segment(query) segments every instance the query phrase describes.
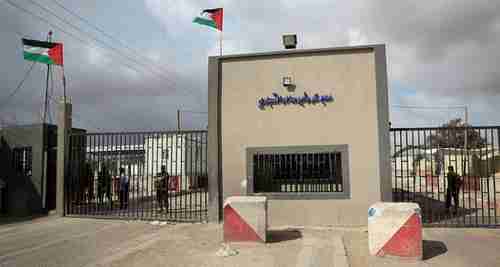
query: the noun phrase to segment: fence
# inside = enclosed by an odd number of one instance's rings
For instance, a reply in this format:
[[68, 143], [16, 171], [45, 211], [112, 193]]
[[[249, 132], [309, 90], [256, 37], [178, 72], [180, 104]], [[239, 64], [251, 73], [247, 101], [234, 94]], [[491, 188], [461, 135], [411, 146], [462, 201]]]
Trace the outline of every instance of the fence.
[[208, 183], [207, 176], [207, 131], [187, 131], [165, 132], [142, 132], [75, 134], [70, 135], [69, 174], [66, 181], [66, 213], [70, 216], [84, 216], [167, 220], [190, 221], [201, 221], [206, 219], [208, 195], [207, 190]]
[[[500, 185], [500, 127], [468, 127], [466, 128], [399, 128], [391, 129], [391, 150], [393, 195], [394, 201], [418, 202], [422, 208], [423, 222], [428, 225], [465, 226], [497, 226], [500, 222], [500, 193], [498, 189]], [[447, 179], [450, 167], [459, 175], [457, 203], [452, 203], [453, 190]]]

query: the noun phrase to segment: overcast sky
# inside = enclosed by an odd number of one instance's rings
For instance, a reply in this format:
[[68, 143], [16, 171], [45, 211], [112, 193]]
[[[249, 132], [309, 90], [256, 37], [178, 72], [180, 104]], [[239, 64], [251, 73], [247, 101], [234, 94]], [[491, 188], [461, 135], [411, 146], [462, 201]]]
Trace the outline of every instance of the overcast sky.
[[[342, 1], [326, 0], [241, 1], [161, 0], [128, 1], [118, 0], [10, 0], [17, 8], [4, 0], [0, 0], [0, 121], [5, 124], [21, 124], [39, 121], [45, 78], [45, 66], [36, 64], [21, 90], [12, 99], [7, 97], [30, 67], [30, 63], [22, 59], [21, 37], [45, 40], [48, 30], [54, 30], [54, 40], [65, 44], [65, 70], [75, 115], [74, 124], [92, 131], [172, 129], [176, 127], [176, 109], [206, 112], [207, 108], [207, 57], [218, 53], [217, 33], [213, 30], [192, 23], [192, 19], [204, 8], [224, 7], [224, 54], [281, 50], [281, 34], [296, 33], [299, 39], [299, 48], [313, 48], [381, 43], [387, 46], [391, 120], [394, 126], [408, 127], [435, 126], [455, 117], [463, 116], [463, 111], [458, 109], [430, 110], [403, 110], [392, 105], [445, 106], [460, 106], [466, 104], [470, 110], [470, 121], [475, 125], [500, 125], [500, 50], [500, 0], [474, 0], [435, 1], [361, 0]], [[206, 114], [185, 112], [182, 122], [184, 128], [205, 128], [207, 124]], [[54, 70], [54, 98], [62, 94], [60, 67]], [[58, 3], [98, 27], [101, 32], [64, 10]], [[34, 14], [25, 13], [22, 8]]]

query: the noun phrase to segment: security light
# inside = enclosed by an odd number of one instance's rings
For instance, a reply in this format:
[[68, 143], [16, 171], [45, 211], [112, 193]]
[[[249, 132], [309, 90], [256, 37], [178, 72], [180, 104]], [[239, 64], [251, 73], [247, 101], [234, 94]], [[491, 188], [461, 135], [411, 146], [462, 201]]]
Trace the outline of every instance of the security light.
[[291, 86], [293, 84], [292, 81], [292, 77], [288, 76], [286, 76], [282, 78], [282, 85], [286, 87]]
[[297, 44], [297, 38], [296, 34], [290, 34], [288, 35], [284, 35], [282, 36], [283, 42], [283, 46], [284, 44], [285, 49], [295, 49]]

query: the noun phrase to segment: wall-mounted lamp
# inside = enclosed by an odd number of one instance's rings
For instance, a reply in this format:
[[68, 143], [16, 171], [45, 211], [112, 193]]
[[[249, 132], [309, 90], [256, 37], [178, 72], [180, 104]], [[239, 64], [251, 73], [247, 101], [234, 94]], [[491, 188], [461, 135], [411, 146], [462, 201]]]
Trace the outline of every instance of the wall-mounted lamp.
[[282, 36], [282, 41], [285, 48], [286, 49], [295, 49], [297, 45], [297, 38], [296, 34], [286, 34]]
[[282, 78], [282, 85], [286, 87], [292, 86], [293, 85], [292, 78], [293, 77], [287, 76], [286, 76]]

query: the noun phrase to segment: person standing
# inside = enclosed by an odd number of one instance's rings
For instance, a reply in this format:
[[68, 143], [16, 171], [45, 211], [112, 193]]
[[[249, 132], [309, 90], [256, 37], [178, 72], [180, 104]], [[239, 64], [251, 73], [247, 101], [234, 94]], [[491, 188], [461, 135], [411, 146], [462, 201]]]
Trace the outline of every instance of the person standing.
[[157, 199], [160, 210], [163, 211], [164, 208], [168, 210], [168, 178], [169, 176], [164, 165], [162, 166], [161, 167], [161, 171], [157, 180], [156, 189], [157, 187]]
[[101, 171], [99, 172], [98, 181], [98, 203], [101, 205], [105, 203], [104, 198], [104, 196], [106, 196], [109, 202], [110, 207], [112, 210], [113, 206], [111, 192], [111, 179], [112, 179], [107, 167], [105, 163], [102, 167]]
[[0, 179], [0, 214], [2, 214], [6, 213], [7, 207], [7, 191], [6, 189], [7, 185], [5, 181], [1, 178]]
[[459, 200], [460, 180], [458, 175], [454, 170], [453, 166], [449, 166], [448, 169], [447, 177], [447, 181], [448, 185], [446, 193], [446, 208], [448, 213], [450, 212], [451, 202], [452, 197], [454, 199], [453, 200], [455, 208], [455, 213], [457, 212], [459, 204]]
[[127, 209], [128, 205], [129, 182], [129, 178], [126, 174], [125, 176], [125, 172], [124, 168], [120, 168], [120, 194], [119, 192], [120, 198], [120, 209]]

